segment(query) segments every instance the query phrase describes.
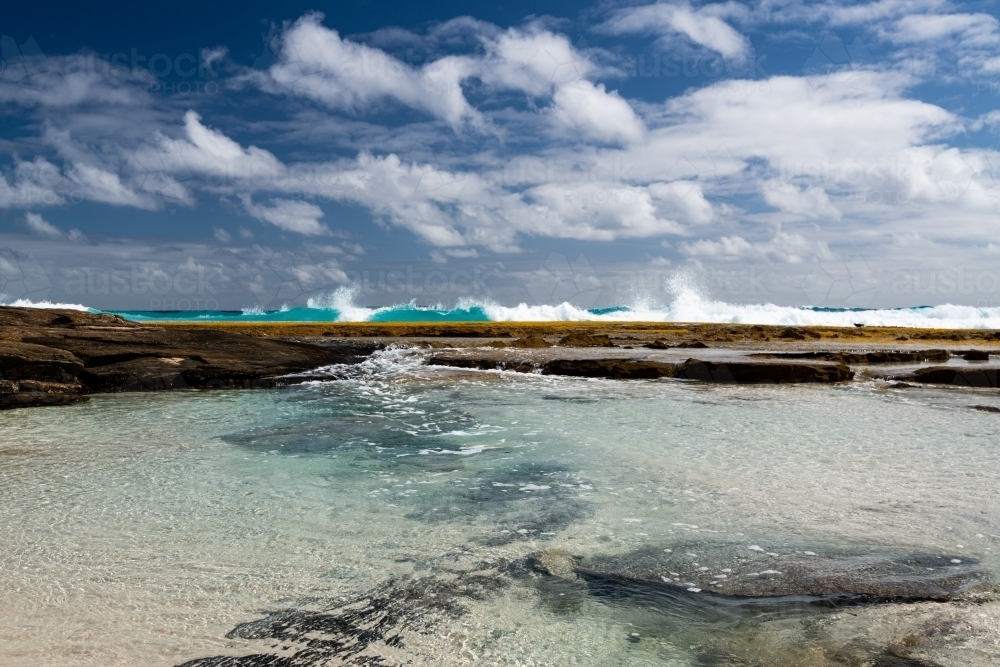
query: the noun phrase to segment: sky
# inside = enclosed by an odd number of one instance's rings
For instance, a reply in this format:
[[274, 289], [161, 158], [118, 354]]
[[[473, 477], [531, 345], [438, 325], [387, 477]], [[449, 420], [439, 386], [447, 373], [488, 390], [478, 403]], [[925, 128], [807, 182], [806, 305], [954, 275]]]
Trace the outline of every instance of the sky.
[[348, 285], [357, 304], [454, 304], [467, 300], [590, 307], [668, 303], [679, 282], [697, 285], [707, 296], [728, 302], [839, 307], [899, 307], [948, 303], [1000, 307], [1000, 7], [997, 2], [922, 0], [844, 3], [774, 0], [746, 3], [384, 2], [331, 3], [106, 3], [98, 13], [77, 3], [58, 10], [23, 2], [4, 11], [0, 81], [0, 290], [5, 298], [69, 302], [110, 309], [263, 309], [328, 300]]

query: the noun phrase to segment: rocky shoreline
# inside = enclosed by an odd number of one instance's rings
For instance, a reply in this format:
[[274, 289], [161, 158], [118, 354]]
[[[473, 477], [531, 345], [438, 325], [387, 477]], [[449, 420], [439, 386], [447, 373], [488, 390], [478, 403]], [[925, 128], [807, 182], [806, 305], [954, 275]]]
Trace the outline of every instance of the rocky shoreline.
[[628, 380], [670, 378], [715, 383], [835, 383], [851, 381], [862, 368], [866, 376], [895, 382], [997, 388], [999, 368], [989, 364], [990, 354], [1000, 354], [1000, 331], [964, 330], [911, 330], [891, 328], [788, 327], [724, 324], [632, 323], [487, 323], [205, 324], [138, 324], [116, 316], [75, 311], [0, 307], [0, 409], [75, 404], [96, 393], [190, 389], [262, 388], [303, 381], [308, 371], [328, 365], [357, 363], [387, 345], [428, 348], [428, 364], [473, 370], [507, 370], [528, 373]]
[[376, 349], [373, 343], [343, 343], [327, 346], [250, 336], [204, 328], [182, 329], [135, 324], [116, 316], [57, 310], [0, 308], [0, 408], [78, 404], [94, 393], [183, 389], [215, 389], [269, 387], [296, 381], [287, 376], [327, 365], [360, 361]]

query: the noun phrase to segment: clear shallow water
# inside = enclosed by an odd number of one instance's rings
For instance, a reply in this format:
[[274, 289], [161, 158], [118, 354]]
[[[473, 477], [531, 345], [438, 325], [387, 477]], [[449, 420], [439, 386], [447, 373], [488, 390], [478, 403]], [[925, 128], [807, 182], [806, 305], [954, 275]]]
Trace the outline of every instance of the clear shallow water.
[[171, 665], [208, 656], [261, 651], [262, 643], [225, 635], [236, 626], [278, 609], [323, 609], [402, 581], [465, 581], [476, 571], [506, 582], [483, 593], [457, 595], [463, 614], [407, 631], [404, 647], [373, 645], [369, 651], [410, 664], [698, 665], [724, 654], [754, 664], [830, 664], [831, 651], [859, 640], [881, 647], [934, 620], [954, 616], [971, 629], [932, 651], [941, 664], [996, 664], [997, 605], [884, 605], [822, 615], [795, 614], [752, 623], [679, 605], [617, 603], [505, 573], [504, 567], [542, 548], [561, 548], [575, 555], [622, 554], [645, 547], [700, 553], [733, 545], [781, 554], [873, 546], [962, 555], [999, 574], [1000, 454], [995, 438], [998, 415], [967, 409], [974, 404], [1000, 406], [997, 394], [951, 390], [896, 391], [865, 382], [841, 387], [715, 387], [677, 382], [619, 382], [446, 370], [421, 366], [416, 353], [396, 350], [336, 374], [339, 380], [273, 391], [98, 396], [86, 405], [0, 413], [0, 665]]

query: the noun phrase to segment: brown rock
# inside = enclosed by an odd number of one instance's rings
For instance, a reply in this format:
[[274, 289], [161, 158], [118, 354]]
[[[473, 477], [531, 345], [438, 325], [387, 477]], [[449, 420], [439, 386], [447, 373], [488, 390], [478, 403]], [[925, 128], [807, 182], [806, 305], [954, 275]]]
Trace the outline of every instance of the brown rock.
[[427, 364], [457, 368], [480, 370], [507, 370], [526, 373], [532, 372], [538, 368], [538, 364], [522, 360], [499, 360], [494, 358], [442, 355], [434, 355], [428, 359]]
[[[71, 311], [51, 311], [2, 307], [0, 311], [0, 328], [5, 336], [0, 341], [0, 377], [21, 383], [30, 380], [82, 387], [82, 393], [156, 390], [186, 388], [234, 388], [268, 386], [297, 381], [291, 375], [332, 364], [357, 362], [374, 350], [377, 345], [343, 343], [320, 345], [271, 338], [255, 337], [207, 328], [160, 327], [130, 323], [118, 317]], [[21, 390], [5, 393], [7, 407], [79, 400], [79, 392]]]
[[64, 405], [85, 401], [88, 397], [80, 395], [81, 387], [78, 383], [61, 383], [30, 380], [15, 381], [7, 380], [0, 380], [0, 409], [8, 409], [22, 407], [30, 407]]
[[720, 383], [746, 383], [750, 384], [765, 383], [827, 383], [847, 381], [853, 379], [855, 373], [845, 364], [822, 364], [742, 361], [724, 362], [710, 362], [690, 359], [676, 369], [676, 377], [686, 379]]
[[531, 567], [538, 572], [569, 581], [579, 581], [576, 572], [580, 559], [564, 549], [553, 548], [540, 551], [530, 556], [529, 561]]
[[929, 384], [945, 384], [970, 387], [998, 387], [998, 368], [972, 368], [964, 367], [936, 366], [916, 370], [912, 373], [898, 376], [893, 376], [887, 379], [907, 381]]
[[609, 336], [602, 334], [592, 335], [577, 333], [572, 333], [565, 336], [560, 339], [558, 345], [562, 346], [581, 347], [613, 347], [614, 345]]
[[963, 359], [967, 361], [989, 361], [990, 353], [987, 351], [972, 349], [967, 351], [963, 355]]
[[70, 380], [83, 369], [84, 365], [82, 361], [70, 352], [62, 349], [41, 345], [3, 339], [0, 343], [0, 376], [9, 379], [27, 379], [31, 378], [55, 381]]
[[522, 338], [520, 338], [510, 343], [508, 347], [521, 348], [540, 348], [551, 347], [552, 343], [549, 342], [541, 336], [537, 335], [529, 335]]
[[560, 359], [546, 362], [542, 367], [543, 374], [582, 377], [596, 377], [616, 379], [653, 379], [674, 377], [677, 369], [677, 364], [641, 360], [603, 359]]
[[756, 353], [752, 356], [788, 359], [808, 359], [850, 364], [914, 363], [925, 361], [947, 361], [951, 355], [947, 350], [938, 349], [912, 351], [908, 350], [884, 350], [865, 352], [841, 352], [821, 351], [778, 353]]

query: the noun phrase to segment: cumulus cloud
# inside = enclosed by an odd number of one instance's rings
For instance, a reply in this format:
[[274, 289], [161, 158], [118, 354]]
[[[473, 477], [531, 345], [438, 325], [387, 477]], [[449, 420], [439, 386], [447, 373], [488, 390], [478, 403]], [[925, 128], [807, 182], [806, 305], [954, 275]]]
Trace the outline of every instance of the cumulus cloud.
[[701, 258], [712, 257], [732, 260], [743, 259], [781, 263], [798, 264], [810, 259], [822, 259], [830, 256], [830, 251], [824, 242], [811, 242], [799, 234], [780, 232], [770, 240], [759, 242], [750, 242], [738, 235], [725, 236], [716, 241], [704, 240], [680, 244], [680, 251], [687, 256]]
[[796, 217], [807, 219], [840, 219], [841, 213], [831, 202], [828, 195], [822, 187], [812, 186], [801, 188], [793, 184], [776, 180], [762, 182], [762, 193], [765, 201], [770, 205]]
[[270, 200], [269, 205], [255, 204], [249, 195], [242, 195], [241, 200], [245, 209], [252, 217], [267, 222], [287, 231], [310, 236], [329, 234], [329, 229], [318, 221], [324, 214], [321, 208], [308, 202], [299, 200], [275, 199]]
[[281, 35], [277, 62], [269, 68], [264, 85], [277, 92], [287, 92], [308, 97], [333, 108], [354, 111], [366, 110], [374, 103], [389, 99], [429, 113], [454, 125], [466, 120], [479, 120], [479, 114], [467, 103], [459, 84], [472, 73], [473, 64], [469, 59], [461, 57], [443, 57], [420, 68], [414, 68], [378, 49], [343, 39], [338, 32], [322, 25], [322, 14], [314, 13], [303, 16]]
[[[290, 117], [272, 120], [215, 115], [210, 104], [192, 109], [192, 99], [153, 100], [120, 72], [64, 81], [56, 99], [39, 79], [20, 93], [46, 121], [38, 142], [24, 145], [0, 176], [0, 207], [29, 208], [85, 200], [151, 210], [169, 203], [195, 207], [206, 195], [239, 201], [248, 215], [288, 232], [310, 236], [329, 235], [320, 201], [363, 207], [379, 225], [404, 229], [434, 248], [434, 260], [476, 257], [473, 253], [518, 251], [535, 236], [599, 242], [676, 235], [695, 241], [669, 247], [694, 257], [794, 263], [828, 253], [823, 244], [788, 232], [766, 240], [749, 226], [810, 221], [819, 229], [863, 230], [872, 237], [906, 222], [927, 238], [959, 233], [945, 215], [985, 221], [996, 206], [996, 152], [955, 141], [964, 131], [1000, 126], [990, 110], [973, 120], [917, 97], [918, 77], [894, 71], [892, 58], [818, 76], [791, 74], [749, 81], [720, 78], [660, 99], [625, 98], [629, 85], [609, 79], [609, 53], [575, 46], [548, 21], [504, 29], [467, 18], [432, 28], [423, 36], [396, 30], [347, 39], [312, 13], [284, 27], [273, 44], [278, 59], [265, 70], [243, 71], [241, 93], [252, 97], [260, 89], [289, 98]], [[781, 6], [830, 25], [862, 25], [897, 54], [953, 48], [987, 53], [996, 21], [978, 14], [948, 14], [946, 5], [929, 2], [821, 3], [808, 7], [794, 0]], [[616, 11], [600, 29], [613, 34], [653, 33], [735, 59], [747, 55], [750, 42], [736, 30], [779, 18], [763, 5], [661, 3]], [[128, 115], [149, 113], [116, 137], [116, 94], [131, 105]], [[420, 50], [426, 64], [415, 66], [396, 57], [403, 45]], [[987, 226], [969, 223], [960, 232], [981, 241]], [[215, 238], [228, 244], [236, 234], [218, 229]], [[511, 168], [524, 160], [539, 169]]]
[[560, 86], [554, 96], [554, 115], [570, 128], [581, 131], [587, 136], [598, 141], [629, 143], [640, 140], [645, 133], [645, 127], [630, 105], [615, 92], [607, 92], [603, 84], [596, 85], [586, 80], [581, 79]]
[[667, 36], [682, 35], [694, 43], [718, 53], [725, 58], [743, 59], [749, 50], [749, 41], [726, 22], [717, 16], [719, 5], [709, 5], [696, 10], [689, 5], [670, 2], [660, 2], [655, 4], [619, 10], [601, 27], [612, 34], [651, 33]]

